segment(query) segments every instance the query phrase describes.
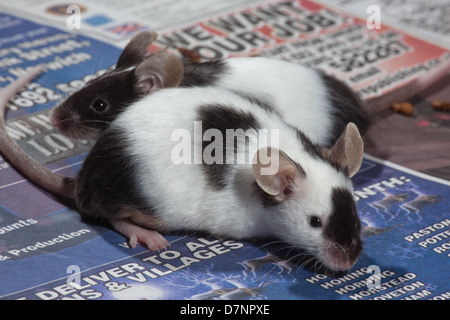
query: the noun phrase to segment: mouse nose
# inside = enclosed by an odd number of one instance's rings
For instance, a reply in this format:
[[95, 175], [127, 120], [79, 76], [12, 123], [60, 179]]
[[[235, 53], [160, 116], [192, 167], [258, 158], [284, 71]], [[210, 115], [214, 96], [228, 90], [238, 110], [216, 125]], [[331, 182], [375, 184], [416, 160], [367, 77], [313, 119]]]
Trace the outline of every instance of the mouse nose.
[[356, 262], [362, 251], [362, 243], [359, 239], [353, 239], [350, 244], [343, 245], [333, 241], [327, 241], [323, 251], [323, 255], [325, 259], [326, 265], [333, 270], [338, 271], [345, 271], [350, 269]]
[[61, 122], [55, 117], [51, 117], [51, 122], [54, 127], [58, 128], [60, 126]]

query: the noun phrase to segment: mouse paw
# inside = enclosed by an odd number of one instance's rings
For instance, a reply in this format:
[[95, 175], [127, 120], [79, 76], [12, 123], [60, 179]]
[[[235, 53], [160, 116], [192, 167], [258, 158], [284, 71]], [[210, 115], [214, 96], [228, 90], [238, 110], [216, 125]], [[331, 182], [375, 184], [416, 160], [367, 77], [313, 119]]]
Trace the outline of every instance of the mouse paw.
[[154, 251], [158, 251], [162, 250], [166, 248], [170, 245], [168, 241], [157, 231], [143, 228], [133, 223], [128, 219], [121, 219], [113, 223], [114, 228], [119, 232], [129, 239], [129, 244], [131, 248], [135, 248], [138, 243], [145, 244], [149, 250]]
[[145, 229], [138, 227], [139, 229], [132, 233], [129, 238], [129, 244], [132, 248], [136, 248], [137, 243], [145, 244], [149, 250], [154, 251], [158, 251], [162, 250], [166, 248], [170, 245], [168, 241], [157, 231]]

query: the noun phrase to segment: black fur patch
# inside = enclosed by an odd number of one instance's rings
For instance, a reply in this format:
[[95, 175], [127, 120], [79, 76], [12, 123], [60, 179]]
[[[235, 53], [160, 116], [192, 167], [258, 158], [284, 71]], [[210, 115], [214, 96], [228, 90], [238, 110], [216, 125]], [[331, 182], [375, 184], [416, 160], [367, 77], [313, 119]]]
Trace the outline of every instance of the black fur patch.
[[332, 146], [339, 137], [349, 122], [355, 123], [362, 134], [366, 130], [370, 122], [368, 115], [362, 107], [362, 103], [358, 96], [343, 82], [338, 80], [331, 76], [319, 71], [323, 82], [328, 91], [328, 97], [332, 106], [332, 113], [334, 120], [334, 125], [332, 129], [332, 137], [330, 141], [328, 141], [327, 146]]
[[273, 196], [267, 193], [258, 185], [256, 181], [255, 181], [252, 186], [255, 193], [261, 202], [264, 208], [268, 208], [276, 206], [282, 203]]
[[117, 216], [121, 208], [133, 208], [148, 213], [154, 212], [145, 199], [141, 194], [137, 184], [138, 176], [136, 160], [128, 155], [127, 147], [129, 144], [124, 133], [118, 129], [114, 129], [108, 128], [98, 140], [85, 160], [82, 167], [77, 176], [75, 182], [75, 199], [78, 207], [83, 215], [102, 220], [109, 220]]
[[276, 113], [281, 119], [281, 117], [272, 105], [272, 104], [265, 100], [254, 96], [247, 93], [241, 92], [237, 90], [232, 90], [232, 92], [247, 100], [251, 103], [256, 105], [261, 108], [269, 112], [274, 113]]
[[327, 157], [325, 157], [322, 151], [322, 146], [315, 144], [299, 129], [293, 126], [290, 126], [292, 130], [296, 130], [297, 137], [304, 147], [307, 152], [314, 158], [322, 161], [329, 164], [331, 166], [336, 170], [342, 172], [346, 174], [345, 169], [346, 168], [341, 168], [341, 167], [337, 162], [333, 161]]
[[[215, 104], [212, 105], [204, 105], [198, 108], [197, 113], [197, 120], [202, 122], [202, 134], [204, 134], [207, 129], [216, 129], [220, 131], [224, 140], [226, 139], [226, 130], [230, 129], [234, 130], [241, 129], [245, 132], [249, 129], [259, 130], [260, 125], [255, 117], [251, 113], [247, 112], [239, 111], [231, 107]], [[212, 163], [213, 164], [208, 164], [203, 161], [202, 166], [208, 178], [208, 183], [217, 190], [219, 190], [225, 187], [227, 183], [227, 178], [230, 168], [229, 164], [226, 164], [226, 141], [223, 141], [222, 145], [223, 159], [222, 164]], [[213, 141], [202, 141], [202, 153], [206, 148]], [[235, 140], [234, 145], [234, 152], [237, 153], [237, 143]]]
[[191, 87], [206, 86], [210, 86], [214, 85], [217, 80], [227, 72], [227, 66], [224, 60], [214, 60], [212, 61], [184, 64], [184, 75], [179, 87]]
[[[134, 70], [125, 71], [126, 66], [122, 66], [106, 73], [92, 80], [88, 83], [75, 94], [68, 97], [63, 104], [67, 107], [57, 109], [57, 118], [62, 119], [70, 119], [72, 114], [76, 112], [82, 120], [81, 126], [96, 129], [102, 131], [106, 129], [113, 120], [127, 107], [143, 97], [135, 91], [135, 83]], [[199, 63], [192, 63], [185, 65], [185, 72], [180, 87], [189, 87], [214, 85], [217, 80], [225, 73], [227, 69], [225, 61], [219, 60]], [[109, 108], [103, 112], [98, 113], [91, 109], [91, 104], [97, 99], [103, 99], [109, 104]], [[72, 123], [65, 122], [60, 122], [61, 130], [64, 131], [67, 123], [67, 127]]]
[[362, 246], [360, 238], [361, 226], [353, 196], [350, 191], [340, 188], [333, 188], [331, 197], [332, 199], [333, 210], [329, 218], [326, 226], [324, 230], [324, 236], [334, 242], [338, 243], [356, 258], [360, 253], [362, 249]]
[[[112, 71], [92, 80], [75, 94], [68, 97], [61, 108], [57, 108], [57, 118], [62, 119], [71, 119], [71, 115], [75, 113], [79, 114], [79, 118], [82, 119], [81, 125], [91, 128], [102, 130], [106, 129], [109, 125], [125, 108], [139, 99], [140, 97], [135, 94], [134, 89], [133, 71], [128, 71], [120, 72]], [[94, 111], [91, 106], [93, 102], [98, 99], [102, 99], [107, 103], [109, 107], [100, 113]], [[61, 122], [61, 126], [65, 127], [65, 122]]]

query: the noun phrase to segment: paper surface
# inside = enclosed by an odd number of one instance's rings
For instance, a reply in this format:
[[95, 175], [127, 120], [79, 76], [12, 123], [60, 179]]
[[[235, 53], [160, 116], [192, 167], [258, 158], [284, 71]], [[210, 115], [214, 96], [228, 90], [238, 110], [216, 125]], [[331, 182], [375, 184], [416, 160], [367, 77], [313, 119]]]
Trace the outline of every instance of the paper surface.
[[[360, 171], [353, 179], [357, 204], [363, 227], [364, 250], [358, 262], [345, 276], [338, 278], [322, 274], [318, 268], [304, 263], [299, 252], [284, 248], [274, 239], [261, 239], [257, 241], [219, 240], [207, 236], [167, 235], [172, 247], [161, 253], [150, 252], [139, 246], [133, 251], [125, 244], [125, 238], [108, 228], [81, 221], [80, 215], [27, 181], [6, 162], [0, 158], [0, 299], [303, 299], [450, 299], [450, 281], [448, 274], [450, 223], [449, 182], [433, 178], [390, 164], [382, 163], [367, 156]], [[50, 124], [48, 115], [52, 106], [81, 86], [95, 74], [106, 70], [116, 62], [121, 50], [106, 43], [6, 14], [0, 14], [1, 25], [0, 34], [0, 86], [6, 86], [25, 69], [40, 63], [47, 64], [48, 71], [12, 100], [8, 112], [8, 131], [29, 154], [52, 169], [70, 177], [76, 173], [91, 145], [86, 141], [72, 141], [59, 134]], [[208, 19], [202, 23], [162, 33], [161, 44], [169, 38], [186, 40], [185, 47], [205, 46], [219, 48], [221, 44], [245, 44], [240, 56], [254, 53], [290, 59], [302, 48], [316, 50], [321, 42], [298, 32], [290, 39], [273, 38], [275, 27], [278, 32], [309, 10], [316, 21], [335, 21], [335, 26], [315, 28], [316, 36], [343, 33], [343, 43], [353, 25], [357, 36], [363, 31], [356, 20], [344, 19], [308, 1], [295, 2], [276, 7], [269, 3], [260, 8], [251, 8], [246, 12], [272, 12], [272, 22], [247, 20], [254, 15], [244, 15], [241, 11]], [[419, 48], [417, 40], [384, 30], [403, 46]], [[411, 65], [425, 62], [423, 54], [415, 55], [415, 49], [399, 58], [402, 62], [411, 53]], [[233, 19], [233, 32], [211, 28]], [[204, 36], [215, 33], [215, 38], [194, 41], [191, 35]], [[429, 45], [435, 58], [443, 53], [440, 48]], [[224, 56], [230, 55], [230, 51], [222, 48], [218, 52]], [[259, 37], [263, 40], [255, 46], [248, 44]], [[375, 278], [369, 276], [381, 274], [379, 287]], [[286, 11], [293, 4], [296, 8]]]
[[382, 24], [377, 28], [369, 29], [365, 20], [349, 14], [326, 7], [312, 1], [275, 1], [250, 6], [245, 10], [235, 10], [230, 13], [218, 15], [190, 25], [161, 32], [157, 42], [161, 47], [172, 46], [184, 47], [196, 51], [205, 59], [215, 59], [236, 56], [257, 55], [278, 58], [320, 69], [347, 83], [363, 100], [370, 100], [406, 86], [417, 78], [426, 76], [430, 71], [442, 68], [449, 69], [450, 53], [444, 48], [431, 44]]
[[[361, 170], [354, 178], [355, 194], [358, 198], [357, 205], [363, 227], [364, 250], [357, 264], [345, 275], [337, 278], [314, 272], [320, 270], [317, 266], [302, 267], [301, 253], [281, 245], [275, 239], [262, 239], [256, 242], [169, 235], [170, 249], [159, 253], [150, 252], [141, 247], [131, 250], [124, 242], [124, 238], [113, 231], [80, 222], [78, 214], [65, 208], [42, 216], [32, 214], [20, 216], [4, 206], [1, 211], [2, 223], [0, 237], [2, 244], [0, 267], [1, 280], [0, 295], [2, 299], [260, 299], [446, 299], [450, 297], [448, 271], [450, 248], [449, 182], [437, 180], [390, 164], [384, 164], [367, 156]], [[380, 274], [379, 284], [373, 276]], [[14, 192], [7, 188], [4, 192]]]
[[[50, 23], [56, 27], [65, 28], [100, 37], [104, 40], [115, 42], [128, 39], [137, 32], [149, 29], [156, 31], [201, 20], [205, 17], [234, 8], [242, 8], [256, 0], [229, 0], [225, 1], [209, 0], [166, 0], [162, 1], [154, 0], [124, 0], [118, 1], [96, 0], [87, 1], [83, 0], [73, 3], [69, 1], [63, 2], [56, 0], [46, 1], [24, 0], [17, 0], [1, 4], [10, 12], [21, 14], [40, 22]], [[79, 15], [82, 19], [79, 24], [76, 19]]]
[[320, 2], [358, 15], [368, 17], [376, 9], [380, 9], [380, 21], [384, 24], [394, 25], [409, 33], [420, 37], [425, 40], [450, 49], [450, 31], [449, 16], [450, 0], [435, 0], [431, 1], [423, 0], [403, 0], [399, 1], [379, 0], [320, 0]]

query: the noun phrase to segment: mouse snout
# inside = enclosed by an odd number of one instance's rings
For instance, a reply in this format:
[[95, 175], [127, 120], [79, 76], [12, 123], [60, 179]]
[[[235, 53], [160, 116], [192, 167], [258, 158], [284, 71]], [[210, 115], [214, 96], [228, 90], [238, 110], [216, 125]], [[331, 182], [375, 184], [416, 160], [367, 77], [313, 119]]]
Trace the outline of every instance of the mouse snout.
[[61, 112], [59, 107], [54, 107], [56, 108], [53, 108], [50, 114], [50, 118], [51, 122], [54, 127], [59, 127], [59, 126], [61, 122], [62, 117]]
[[323, 248], [322, 253], [322, 260], [326, 266], [335, 271], [345, 271], [350, 269], [355, 264], [359, 257], [362, 251], [362, 244], [360, 239], [355, 238], [349, 243], [343, 245], [337, 242], [327, 241]]
[[66, 121], [57, 114], [53, 112], [50, 118], [52, 125], [60, 131], [64, 131], [65, 129], [65, 123]]
[[54, 127], [58, 128], [60, 126], [61, 122], [61, 120], [59, 118], [55, 117], [52, 115], [51, 119], [51, 123]]
[[71, 114], [60, 108], [55, 108], [51, 113], [50, 118], [52, 125], [57, 128], [61, 131], [64, 132], [64, 131], [69, 129], [75, 122], [76, 124], [77, 118], [78, 118], [76, 114]]

